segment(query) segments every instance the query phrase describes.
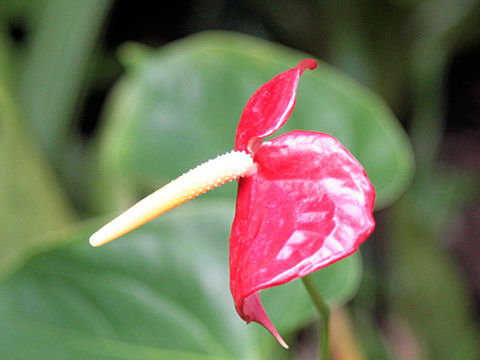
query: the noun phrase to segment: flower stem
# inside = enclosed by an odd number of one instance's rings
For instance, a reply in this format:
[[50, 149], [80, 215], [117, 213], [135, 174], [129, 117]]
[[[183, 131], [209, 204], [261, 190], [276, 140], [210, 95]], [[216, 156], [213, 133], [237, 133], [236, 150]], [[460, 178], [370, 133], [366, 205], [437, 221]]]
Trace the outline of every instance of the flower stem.
[[320, 359], [323, 360], [329, 360], [329, 327], [330, 311], [329, 307], [321, 295], [316, 286], [311, 276], [307, 274], [307, 276], [302, 277], [302, 281], [310, 296], [321, 317], [322, 321], [321, 343], [322, 349]]

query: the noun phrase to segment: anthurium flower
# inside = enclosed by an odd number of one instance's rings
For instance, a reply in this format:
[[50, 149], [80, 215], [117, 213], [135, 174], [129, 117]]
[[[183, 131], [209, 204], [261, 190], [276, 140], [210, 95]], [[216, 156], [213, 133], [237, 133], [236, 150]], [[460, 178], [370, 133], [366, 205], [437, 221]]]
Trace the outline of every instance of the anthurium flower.
[[360, 163], [333, 137], [324, 133], [301, 131], [293, 131], [263, 143], [264, 138], [270, 136], [286, 122], [294, 108], [298, 82], [305, 69], [314, 69], [317, 65], [314, 60], [308, 59], [300, 62], [297, 66], [278, 75], [258, 89], [246, 104], [237, 129], [234, 151], [218, 157], [193, 169], [141, 201], [98, 231], [89, 239], [92, 246], [99, 246], [130, 231], [166, 211], [225, 182], [238, 179], [237, 205], [230, 238], [230, 284], [236, 310], [247, 323], [253, 321], [262, 324], [283, 346], [287, 347], [266, 314], [259, 297], [259, 291], [305, 276], [345, 257], [357, 250], [359, 245], [372, 233], [375, 225], [372, 213], [374, 207], [375, 191]]

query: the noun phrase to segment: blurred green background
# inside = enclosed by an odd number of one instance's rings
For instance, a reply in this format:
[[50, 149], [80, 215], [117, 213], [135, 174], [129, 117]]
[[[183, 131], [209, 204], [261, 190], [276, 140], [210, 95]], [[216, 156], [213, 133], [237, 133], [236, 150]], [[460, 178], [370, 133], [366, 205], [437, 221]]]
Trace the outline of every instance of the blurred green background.
[[234, 210], [236, 186], [231, 183], [183, 206], [103, 248], [93, 249], [87, 243], [89, 235], [121, 210], [188, 169], [233, 147], [235, 129], [245, 102], [260, 85], [307, 56], [320, 60], [318, 70], [306, 72], [300, 82], [296, 110], [282, 132], [297, 129], [327, 132], [338, 138], [363, 164], [377, 191], [377, 229], [357, 254], [314, 274], [316, 283], [332, 307], [332, 359], [479, 359], [480, 273], [480, 2], [447, 0], [287, 1], [182, 0], [170, 3], [116, 0], [1, 0], [0, 9], [0, 359], [314, 359], [318, 333], [315, 310], [298, 280], [261, 293], [267, 312], [292, 349], [285, 351], [257, 324], [245, 326], [234, 310], [228, 287], [228, 237]]

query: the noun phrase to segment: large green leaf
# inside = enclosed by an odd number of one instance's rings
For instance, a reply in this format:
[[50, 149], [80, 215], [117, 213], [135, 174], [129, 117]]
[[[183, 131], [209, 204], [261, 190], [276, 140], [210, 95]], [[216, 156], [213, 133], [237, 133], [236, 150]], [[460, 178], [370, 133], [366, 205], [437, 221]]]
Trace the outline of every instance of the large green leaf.
[[[228, 236], [234, 208], [230, 202], [199, 200], [182, 206], [109, 245], [97, 249], [89, 246], [86, 238], [98, 224], [89, 224], [67, 238], [74, 243], [66, 247], [38, 254], [29, 263], [0, 286], [0, 357], [7, 359], [81, 359], [222, 359], [227, 358], [264, 359], [272, 349], [282, 349], [267, 332], [257, 324], [246, 326], [236, 313], [229, 291], [228, 274]], [[278, 328], [286, 337], [304, 323], [312, 320], [315, 312], [306, 291], [295, 281], [266, 292], [262, 297], [267, 311]], [[323, 289], [323, 293], [330, 302], [338, 303], [347, 300], [357, 288], [361, 267], [358, 257], [350, 257], [314, 275]]]
[[51, 232], [57, 232], [69, 224], [73, 217], [73, 212], [60, 189], [52, 171], [21, 124], [20, 115], [13, 98], [0, 78], [0, 230], [0, 277], [23, 259], [34, 248], [48, 244], [52, 241]]
[[[132, 45], [123, 51], [123, 58], [128, 72], [112, 94], [107, 108], [102, 145], [102, 167], [120, 181], [128, 181], [131, 190], [151, 190], [201, 162], [233, 148], [235, 131], [243, 106], [257, 88], [276, 74], [294, 66], [300, 60], [308, 56], [290, 49], [238, 34], [213, 32], [196, 35], [161, 48], [157, 51], [147, 50]], [[403, 192], [411, 178], [413, 166], [411, 151], [407, 138], [389, 109], [378, 97], [321, 61], [317, 70], [305, 72], [300, 84], [296, 110], [282, 132], [293, 128], [328, 132], [337, 137], [362, 162], [378, 193], [377, 208], [387, 205]], [[233, 193], [235, 188], [231, 187], [216, 194]]]
[[42, 148], [50, 158], [58, 161], [63, 160], [62, 156], [73, 115], [83, 81], [88, 61], [104, 19], [105, 15], [109, 8], [111, 0], [86, 0], [82, 1], [62, 0], [46, 0], [41, 10], [34, 14], [37, 16], [35, 27], [29, 42], [29, 47], [20, 80], [19, 93], [27, 121], [33, 130]]

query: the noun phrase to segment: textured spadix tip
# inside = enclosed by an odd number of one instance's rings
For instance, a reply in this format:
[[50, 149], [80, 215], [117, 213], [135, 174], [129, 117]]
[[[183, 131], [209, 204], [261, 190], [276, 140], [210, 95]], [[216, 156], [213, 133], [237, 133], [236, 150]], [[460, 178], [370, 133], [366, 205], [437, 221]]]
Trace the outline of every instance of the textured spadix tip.
[[97, 247], [102, 245], [102, 237], [98, 235], [98, 232], [97, 232], [90, 236], [89, 241], [90, 245], [94, 247]]
[[244, 152], [232, 151], [231, 152], [221, 155], [198, 166], [179, 177], [137, 203], [120, 215], [104, 226], [90, 237], [89, 241], [92, 246], [97, 247], [117, 238], [133, 230], [160, 215], [189, 200], [225, 183], [236, 179], [245, 175], [253, 165], [253, 161], [252, 157]]

